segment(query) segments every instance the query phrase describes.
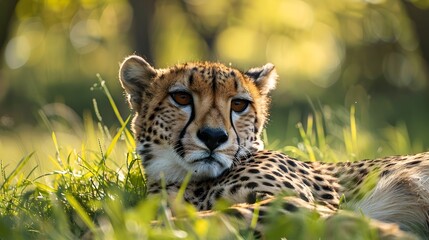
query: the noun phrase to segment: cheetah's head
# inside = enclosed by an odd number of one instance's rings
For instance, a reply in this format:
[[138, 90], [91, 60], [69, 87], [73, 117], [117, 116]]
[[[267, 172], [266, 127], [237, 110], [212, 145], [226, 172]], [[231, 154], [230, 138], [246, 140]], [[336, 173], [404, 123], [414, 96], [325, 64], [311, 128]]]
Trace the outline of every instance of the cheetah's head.
[[275, 87], [277, 75], [273, 64], [267, 64], [259, 68], [253, 68], [244, 73], [217, 63], [204, 62], [188, 63], [165, 69], [156, 69], [147, 63], [143, 58], [134, 55], [125, 59], [120, 68], [120, 78], [122, 86], [125, 89], [128, 101], [135, 114], [132, 125], [137, 144], [137, 152], [141, 155], [149, 182], [160, 180], [162, 172], [167, 183], [178, 182], [182, 181], [188, 172], [192, 173], [191, 181], [197, 181], [214, 178], [220, 175], [242, 157], [264, 147], [260, 137], [267, 115], [267, 109], [269, 102], [268, 93]]

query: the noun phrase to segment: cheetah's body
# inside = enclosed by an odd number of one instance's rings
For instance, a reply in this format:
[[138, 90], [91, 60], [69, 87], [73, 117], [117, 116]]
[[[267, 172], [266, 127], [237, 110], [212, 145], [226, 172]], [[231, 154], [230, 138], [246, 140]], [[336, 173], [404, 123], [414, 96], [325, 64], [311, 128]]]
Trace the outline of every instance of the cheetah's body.
[[[244, 73], [217, 63], [190, 63], [167, 69], [154, 69], [141, 58], [133, 56], [126, 59], [121, 67], [120, 78], [128, 96], [129, 103], [136, 113], [133, 123], [133, 130], [137, 140], [137, 151], [141, 155], [150, 186], [149, 193], [160, 192], [160, 180], [165, 179], [168, 194], [175, 195], [189, 171], [192, 175], [183, 198], [201, 210], [210, 210], [219, 198], [228, 200], [239, 213], [252, 208], [252, 204], [262, 199], [268, 199], [282, 193], [286, 194], [284, 210], [291, 211], [297, 208], [314, 209], [327, 216], [332, 215], [338, 210], [341, 196], [355, 209], [377, 220], [396, 223], [404, 230], [412, 231], [419, 229], [421, 236], [429, 236], [429, 153], [423, 153], [411, 156], [397, 156], [381, 159], [333, 164], [316, 162], [302, 162], [291, 158], [283, 154], [264, 150], [260, 135], [267, 116], [268, 92], [274, 88], [277, 75], [272, 64], [268, 64], [261, 68], [254, 68]], [[369, 192], [363, 194], [359, 190], [371, 176], [375, 176], [377, 181]]]
[[[215, 202], [220, 198], [225, 199], [232, 203], [254, 203], [257, 198], [264, 198], [277, 195], [282, 192], [287, 193], [292, 193], [309, 203], [318, 203], [327, 206], [333, 210], [337, 208], [341, 194], [340, 186], [338, 183], [338, 178], [333, 176], [316, 164], [309, 162], [304, 162], [298, 161], [280, 153], [265, 151], [261, 151], [256, 153], [252, 156], [241, 159], [240, 164], [233, 167], [217, 178], [189, 184], [185, 193], [184, 198], [189, 202], [196, 206], [199, 210], [207, 210], [211, 209]], [[180, 187], [180, 183], [167, 184], [167, 189], [169, 193], [177, 192]], [[159, 184], [155, 183], [149, 188], [149, 192], [153, 193], [160, 190]]]
[[[267, 151], [259, 151], [252, 156], [241, 160], [240, 164], [230, 169], [222, 175], [215, 179], [199, 182], [192, 182], [188, 185], [184, 195], [185, 200], [193, 204], [199, 210], [210, 210], [219, 198], [225, 199], [231, 203], [242, 203], [253, 204], [259, 199], [271, 198], [282, 193], [288, 195], [295, 196], [300, 199], [289, 199], [289, 201], [298, 201], [291, 205], [285, 205], [286, 210], [290, 211], [290, 208], [301, 207], [317, 210], [316, 205], [322, 206], [322, 215], [329, 216], [339, 210], [340, 200], [342, 196], [357, 210], [372, 218], [398, 224], [402, 229], [412, 231], [419, 229], [427, 234], [429, 233], [428, 217], [429, 211], [428, 199], [429, 187], [429, 152], [408, 156], [395, 156], [386, 158], [353, 162], [338, 163], [302, 162], [277, 152]], [[364, 197], [359, 195], [359, 191], [369, 176], [378, 176], [375, 194], [369, 194]], [[180, 187], [180, 183], [171, 183], [166, 186], [168, 192], [172, 195], [176, 194]], [[162, 188], [155, 182], [149, 189], [149, 193], [157, 193]]]

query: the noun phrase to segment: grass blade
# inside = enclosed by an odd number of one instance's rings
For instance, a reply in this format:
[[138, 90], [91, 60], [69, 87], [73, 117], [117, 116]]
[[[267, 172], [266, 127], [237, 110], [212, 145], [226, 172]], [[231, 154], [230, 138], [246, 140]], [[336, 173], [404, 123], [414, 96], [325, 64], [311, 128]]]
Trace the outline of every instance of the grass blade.
[[11, 180], [19, 173], [29, 160], [32, 156], [33, 156], [34, 152], [21, 159], [16, 167], [9, 175], [5, 180], [0, 187], [0, 189], [4, 190], [4, 188], [6, 188]]
[[[104, 92], [106, 95], [114, 113], [118, 120], [121, 125], [122, 126], [123, 126], [125, 122], [120, 114], [115, 102], [111, 94], [106, 85], [104, 80], [101, 78], [100, 74], [98, 74], [96, 75]], [[134, 138], [128, 129], [125, 129], [125, 131], [126, 139], [133, 145], [131, 146], [135, 146]]]
[[351, 136], [352, 152], [354, 156], [358, 157], [357, 154], [358, 154], [357, 135], [357, 134], [356, 115], [356, 110], [355, 105], [353, 105], [351, 106], [350, 115], [350, 126]]
[[70, 194], [66, 194], [65, 196], [67, 200], [85, 224], [90, 230], [91, 232], [95, 232], [96, 227], [95, 225], [84, 209], [74, 197]]
[[112, 140], [108, 147], [104, 156], [104, 159], [107, 159], [109, 155], [110, 155], [114, 148], [122, 133], [123, 132], [124, 132], [128, 123], [130, 119], [130, 115], [125, 122], [123, 122], [121, 127]]
[[312, 146], [311, 142], [308, 135], [307, 135], [305, 130], [304, 129], [303, 125], [300, 122], [298, 125], [298, 129], [301, 137], [303, 141], [305, 147], [308, 153], [308, 158], [310, 159], [305, 159], [311, 161], [316, 161], [316, 159]]

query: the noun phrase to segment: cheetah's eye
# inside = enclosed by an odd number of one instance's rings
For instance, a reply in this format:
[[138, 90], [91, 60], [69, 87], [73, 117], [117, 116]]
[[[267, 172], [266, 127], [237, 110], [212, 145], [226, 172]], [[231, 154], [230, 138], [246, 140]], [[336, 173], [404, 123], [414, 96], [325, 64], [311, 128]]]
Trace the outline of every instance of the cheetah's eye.
[[244, 111], [248, 106], [249, 105], [249, 101], [248, 100], [240, 99], [234, 99], [236, 100], [232, 100], [231, 105], [231, 109], [235, 112], [239, 113]]
[[178, 91], [180, 92], [176, 92], [170, 93], [171, 98], [175, 101], [174, 102], [181, 106], [186, 106], [191, 104], [192, 102], [192, 97], [189, 93], [185, 92], [184, 92]]

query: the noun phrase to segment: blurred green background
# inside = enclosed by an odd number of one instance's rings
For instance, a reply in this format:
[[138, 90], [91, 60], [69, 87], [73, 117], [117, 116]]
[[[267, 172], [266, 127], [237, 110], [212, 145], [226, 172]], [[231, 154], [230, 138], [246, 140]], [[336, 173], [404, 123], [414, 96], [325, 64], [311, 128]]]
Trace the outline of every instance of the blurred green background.
[[[134, 53], [141, 55], [157, 67], [166, 67], [184, 61], [206, 60], [219, 61], [243, 70], [270, 62], [275, 64], [280, 76], [278, 88], [273, 94], [272, 113], [268, 128], [268, 138], [273, 148], [299, 144], [298, 121], [308, 125], [309, 117], [319, 112], [323, 117], [325, 130], [331, 137], [328, 141], [332, 142], [345, 137], [338, 126], [350, 125], [349, 111], [353, 105], [356, 111], [358, 137], [366, 156], [406, 153], [429, 150], [429, 30], [429, 1], [369, 0], [266, 0], [262, 1], [228, 0], [152, 0], [1, 0], [0, 7], [0, 160], [12, 162], [30, 152], [50, 151], [54, 146], [49, 141], [49, 131], [59, 131], [59, 137], [71, 142], [79, 149], [79, 137], [84, 135], [83, 119], [96, 119], [113, 128], [119, 126], [106, 99], [96, 85], [98, 73], [105, 80], [124, 117], [130, 114], [117, 78], [119, 63], [125, 56]], [[93, 98], [96, 102], [103, 119], [96, 116]]]

